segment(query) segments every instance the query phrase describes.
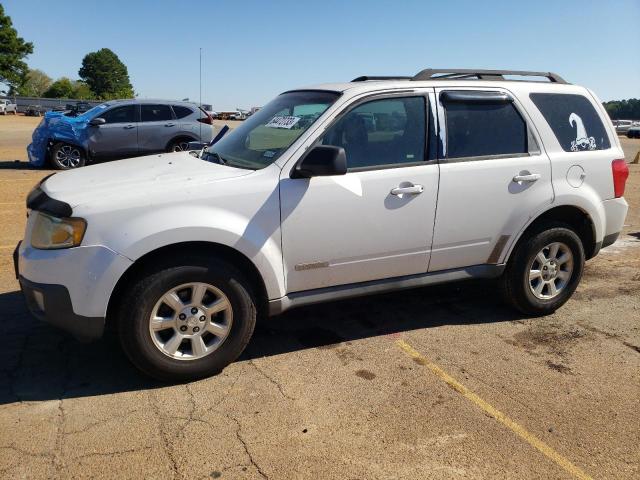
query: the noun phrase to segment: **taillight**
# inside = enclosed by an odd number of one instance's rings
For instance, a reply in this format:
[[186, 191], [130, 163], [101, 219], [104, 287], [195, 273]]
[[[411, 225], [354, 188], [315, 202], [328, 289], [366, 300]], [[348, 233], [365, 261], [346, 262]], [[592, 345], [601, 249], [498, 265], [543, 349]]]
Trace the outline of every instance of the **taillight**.
[[618, 159], [612, 161], [612, 169], [614, 188], [614, 192], [615, 198], [623, 197], [624, 193], [626, 181], [629, 175], [629, 170], [626, 161], [623, 159]]
[[213, 119], [210, 115], [206, 115], [208, 116], [197, 119], [199, 122], [204, 123], [209, 125], [213, 125]]

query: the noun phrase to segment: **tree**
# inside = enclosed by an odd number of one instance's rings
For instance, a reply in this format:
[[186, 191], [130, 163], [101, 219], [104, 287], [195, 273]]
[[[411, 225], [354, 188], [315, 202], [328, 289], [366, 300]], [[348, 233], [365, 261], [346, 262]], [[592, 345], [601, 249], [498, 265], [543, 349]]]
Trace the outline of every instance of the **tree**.
[[29, 42], [25, 42], [23, 38], [19, 37], [15, 28], [14, 28], [10, 17], [4, 13], [4, 8], [0, 4], [0, 82], [9, 85], [12, 91], [20, 87], [25, 82], [28, 71], [28, 65], [22, 60], [28, 55], [33, 53], [33, 44]]
[[640, 119], [640, 99], [630, 99], [626, 100], [623, 100], [604, 102], [605, 109], [606, 109], [612, 119], [626, 119], [631, 120]]
[[109, 49], [103, 47], [103, 49], [87, 54], [82, 61], [82, 66], [79, 71], [79, 75], [86, 83], [95, 94], [97, 98], [103, 99], [130, 98], [134, 96], [133, 88], [130, 82], [127, 68], [120, 60], [116, 54]]
[[85, 82], [81, 81], [72, 81], [73, 87], [73, 98], [81, 100], [89, 100], [97, 98], [94, 93]]
[[47, 89], [48, 90], [52, 83], [52, 79], [41, 70], [37, 69], [30, 69], [27, 74], [25, 82], [20, 87], [16, 89], [18, 95], [41, 97]]
[[61, 78], [52, 83], [50, 87], [44, 92], [43, 96], [47, 98], [73, 98], [74, 90], [74, 86], [72, 82], [69, 78], [65, 77], [61, 77]]

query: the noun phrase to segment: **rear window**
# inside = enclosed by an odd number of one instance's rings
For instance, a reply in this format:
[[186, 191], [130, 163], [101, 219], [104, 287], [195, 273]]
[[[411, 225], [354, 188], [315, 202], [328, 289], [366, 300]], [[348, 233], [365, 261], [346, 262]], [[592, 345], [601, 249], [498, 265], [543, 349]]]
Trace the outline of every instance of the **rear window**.
[[445, 103], [447, 131], [447, 158], [456, 158], [528, 154], [527, 125], [511, 102], [507, 103], [476, 103], [456, 102], [454, 103]]
[[530, 98], [540, 111], [551, 128], [564, 151], [602, 150], [610, 148], [610, 142], [604, 126], [591, 102], [582, 95], [572, 94], [531, 93]]
[[188, 116], [192, 114], [193, 110], [187, 107], [174, 105], [172, 108], [173, 108], [175, 114], [177, 119], [180, 119]]
[[164, 121], [172, 119], [172, 114], [169, 105], [164, 105], [143, 104], [141, 107], [141, 121], [143, 122]]

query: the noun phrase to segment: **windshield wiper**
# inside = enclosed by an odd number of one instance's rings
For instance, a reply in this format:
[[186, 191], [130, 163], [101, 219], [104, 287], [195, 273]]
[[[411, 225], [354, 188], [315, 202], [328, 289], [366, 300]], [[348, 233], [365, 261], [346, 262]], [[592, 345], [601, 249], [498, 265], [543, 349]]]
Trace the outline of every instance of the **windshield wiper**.
[[204, 157], [203, 159], [207, 161], [212, 161], [213, 158], [213, 163], [217, 163], [222, 165], [226, 165], [228, 162], [216, 152], [210, 152], [205, 150], [204, 153]]

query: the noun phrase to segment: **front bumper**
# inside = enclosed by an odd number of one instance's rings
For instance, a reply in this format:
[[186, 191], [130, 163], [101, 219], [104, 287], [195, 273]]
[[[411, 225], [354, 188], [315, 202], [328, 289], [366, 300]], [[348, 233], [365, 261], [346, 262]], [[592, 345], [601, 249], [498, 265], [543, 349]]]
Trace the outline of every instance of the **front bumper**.
[[104, 331], [105, 317], [85, 317], [74, 313], [69, 293], [66, 287], [62, 285], [37, 283], [26, 280], [23, 276], [19, 276], [20, 286], [30, 313], [38, 319], [49, 323], [70, 333], [80, 341], [91, 341], [101, 337]]
[[117, 281], [131, 264], [130, 260], [103, 246], [91, 246], [57, 250], [37, 250], [24, 242], [19, 244], [14, 253], [14, 268], [28, 307], [33, 316], [65, 330], [81, 340], [87, 341], [99, 338], [103, 333], [109, 300]]

